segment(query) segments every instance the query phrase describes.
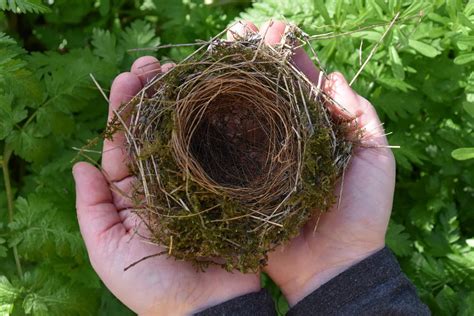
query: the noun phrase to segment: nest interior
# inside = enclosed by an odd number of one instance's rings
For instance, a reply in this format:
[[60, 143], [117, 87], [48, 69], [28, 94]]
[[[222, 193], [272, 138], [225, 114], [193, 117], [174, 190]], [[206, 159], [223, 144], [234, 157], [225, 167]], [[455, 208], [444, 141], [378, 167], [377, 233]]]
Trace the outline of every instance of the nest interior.
[[[316, 210], [325, 211], [334, 203], [334, 186], [351, 155], [353, 142], [347, 139], [348, 123], [332, 117], [323, 104], [327, 97], [299, 71], [290, 59], [299, 41], [295, 30], [289, 33], [281, 45], [266, 46], [260, 37], [253, 34], [232, 42], [216, 38], [200, 47], [191, 55], [168, 72], [157, 77], [150, 85], [155, 92], [147, 97], [144, 90], [118, 112], [128, 113], [129, 127], [121, 126], [126, 132], [132, 171], [139, 180], [133, 194], [137, 204], [136, 211], [149, 231], [148, 241], [160, 246], [165, 254], [191, 262], [200, 270], [211, 264], [217, 264], [228, 270], [255, 272], [265, 266], [268, 252], [296, 235]], [[126, 120], [121, 117], [109, 126], [115, 130]]]
[[270, 140], [265, 131], [270, 130], [270, 125], [264, 113], [252, 110], [252, 100], [235, 94], [220, 94], [210, 103], [190, 140], [190, 154], [202, 168], [204, 173], [214, 182], [224, 186], [244, 187], [256, 182], [257, 178], [265, 174], [267, 170], [265, 162], [267, 154], [270, 150]]

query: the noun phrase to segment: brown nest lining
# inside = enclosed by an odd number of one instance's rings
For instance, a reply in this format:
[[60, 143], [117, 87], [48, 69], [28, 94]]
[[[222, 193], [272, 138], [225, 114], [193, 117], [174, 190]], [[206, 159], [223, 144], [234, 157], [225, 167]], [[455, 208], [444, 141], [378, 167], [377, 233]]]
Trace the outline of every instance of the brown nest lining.
[[[292, 63], [291, 58], [302, 34], [296, 27], [287, 32], [281, 45], [267, 46], [259, 35], [250, 34], [235, 41], [227, 41], [216, 38], [200, 47], [190, 56], [167, 73], [156, 77], [146, 90], [153, 89], [154, 93], [147, 96], [144, 90], [129, 103], [123, 106], [108, 129], [112, 135], [119, 127], [126, 130], [132, 172], [139, 180], [133, 194], [137, 207], [136, 211], [148, 229], [146, 240], [163, 248], [162, 252], [181, 260], [190, 261], [201, 269], [211, 264], [217, 264], [228, 270], [247, 272], [257, 271], [266, 264], [268, 252], [296, 235], [316, 210], [326, 211], [335, 201], [334, 190], [335, 184], [350, 158], [353, 142], [347, 140], [348, 122], [333, 118], [322, 103], [329, 98], [307, 79]], [[128, 127], [120, 123], [126, 120], [131, 122]]]

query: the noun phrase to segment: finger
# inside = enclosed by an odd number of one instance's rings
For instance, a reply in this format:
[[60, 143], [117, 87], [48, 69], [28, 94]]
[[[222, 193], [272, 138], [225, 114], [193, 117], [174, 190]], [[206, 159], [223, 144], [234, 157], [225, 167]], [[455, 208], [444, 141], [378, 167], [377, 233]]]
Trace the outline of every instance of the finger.
[[352, 119], [356, 117], [361, 114], [361, 108], [357, 94], [350, 87], [342, 74], [338, 72], [335, 72], [328, 75], [327, 79], [323, 88], [323, 90], [330, 99], [327, 105], [331, 112], [335, 115], [345, 119]]
[[286, 23], [285, 23], [281, 21], [269, 21], [265, 23], [264, 23], [260, 30], [260, 33], [263, 38], [265, 43], [269, 45], [274, 45], [280, 43], [281, 40], [286, 28]]
[[159, 74], [161, 69], [159, 60], [152, 56], [144, 56], [137, 59], [133, 64], [131, 68], [131, 73], [136, 75], [140, 80], [142, 85], [145, 86], [150, 82], [151, 82], [154, 77]]
[[166, 63], [161, 66], [161, 72], [164, 73], [165, 73], [171, 70], [176, 64], [174, 63]]
[[[102, 160], [102, 167], [109, 181], [118, 181], [128, 176], [129, 172], [127, 165], [127, 154], [125, 148], [125, 135], [121, 130], [112, 135], [112, 140], [108, 139], [104, 140]], [[134, 74], [126, 72], [121, 74], [115, 78], [110, 92], [108, 121], [110, 122], [116, 115], [115, 112], [119, 109], [122, 104], [126, 104], [135, 95], [142, 89], [142, 85], [140, 79]], [[122, 119], [126, 119], [125, 115], [121, 115]]]
[[137, 182], [135, 177], [130, 176], [122, 180], [113, 183], [112, 187], [111, 185], [112, 199], [113, 203], [119, 212], [120, 211], [126, 209], [131, 208], [136, 206], [133, 201], [133, 193]]
[[93, 251], [97, 245], [101, 236], [106, 232], [112, 232], [118, 236], [125, 235], [125, 230], [112, 199], [112, 195], [109, 189], [108, 183], [102, 173], [96, 168], [88, 163], [80, 162], [73, 166], [73, 174], [76, 186], [76, 201], [77, 215], [81, 233], [85, 241], [88, 250]]
[[131, 233], [133, 234], [138, 233], [140, 237], [145, 237], [149, 236], [149, 230], [148, 230], [146, 225], [137, 213], [132, 209], [126, 209], [119, 212], [119, 215], [124, 226], [127, 232], [127, 233]]
[[248, 34], [253, 34], [258, 33], [258, 29], [252, 22], [248, 21], [238, 21], [231, 26], [227, 32], [227, 39], [231, 41], [233, 40], [237, 40], [241, 38], [245, 38]]
[[367, 100], [360, 96], [355, 92], [351, 88], [344, 77], [341, 73], [336, 72], [329, 75], [324, 88], [325, 93], [335, 102], [329, 102], [328, 106], [333, 114], [337, 115], [345, 119], [353, 119], [355, 118], [360, 128], [364, 129], [372, 135], [378, 138], [377, 142], [385, 143], [384, 131], [382, 125], [375, 109]]
[[319, 81], [321, 80], [321, 88], [324, 84], [324, 77], [320, 75], [320, 71], [315, 65], [304, 49], [301, 47], [296, 49], [292, 58], [293, 62], [298, 69], [305, 74], [307, 78], [317, 86], [319, 85]]
[[[296, 67], [305, 74], [308, 79], [316, 85], [318, 85], [319, 80], [320, 76], [320, 72], [302, 47], [295, 50], [292, 60]], [[261, 29], [260, 33], [264, 38], [266, 44], [273, 45], [281, 43], [282, 38], [285, 33], [287, 26], [287, 24], [281, 21], [269, 21], [264, 24]]]

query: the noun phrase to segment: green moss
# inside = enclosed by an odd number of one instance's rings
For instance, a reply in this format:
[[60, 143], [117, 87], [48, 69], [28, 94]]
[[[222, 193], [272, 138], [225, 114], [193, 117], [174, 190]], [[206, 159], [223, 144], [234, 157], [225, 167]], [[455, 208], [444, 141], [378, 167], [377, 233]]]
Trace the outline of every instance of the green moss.
[[[245, 46], [237, 44], [214, 45], [213, 50], [197, 56], [184, 64], [180, 64], [155, 84], [160, 99], [143, 100], [142, 108], [161, 112], [153, 139], [142, 142], [140, 155], [136, 155], [133, 162], [135, 173], [140, 177], [137, 166], [139, 160], [148, 165], [154, 159], [157, 167], [162, 188], [158, 190], [154, 170], [146, 181], [154, 185], [152, 202], [146, 206], [147, 211], [139, 213], [151, 229], [151, 242], [172, 248], [167, 251], [177, 259], [190, 261], [199, 269], [204, 269], [210, 264], [218, 264], [228, 270], [236, 269], [243, 272], [256, 272], [266, 264], [268, 252], [297, 235], [316, 209], [325, 211], [334, 203], [334, 188], [341, 171], [335, 160], [338, 155], [350, 155], [350, 143], [344, 140], [347, 129], [344, 123], [325, 118], [329, 113], [316, 100], [308, 98], [309, 87], [303, 84], [304, 94], [288, 95], [284, 93], [268, 79], [284, 75], [289, 82], [302, 82], [296, 73], [290, 71], [282, 56], [268, 55], [275, 53], [267, 51], [257, 54], [254, 46]], [[180, 98], [184, 98], [196, 84], [182, 87], [199, 73], [201, 83], [216, 76], [228, 73], [238, 77], [243, 72], [256, 74], [262, 84], [278, 92], [280, 97], [289, 102], [296, 96], [298, 106], [306, 105], [309, 111], [309, 118], [302, 109], [294, 112], [296, 119], [294, 128], [300, 132], [303, 138], [303, 165], [298, 188], [280, 208], [289, 210], [282, 216], [272, 218], [267, 222], [252, 217], [250, 205], [223, 192], [213, 192], [202, 186], [178, 166], [172, 148], [172, 137], [176, 127], [176, 115], [173, 106]], [[228, 66], [206, 73], [216, 62]], [[135, 194], [137, 198], [143, 194], [143, 188], [137, 188]], [[310, 120], [313, 127], [312, 136], [307, 128]], [[272, 203], [276, 205], [283, 201], [283, 197]], [[331, 137], [336, 134], [337, 144]], [[237, 70], [231, 65], [239, 65]]]

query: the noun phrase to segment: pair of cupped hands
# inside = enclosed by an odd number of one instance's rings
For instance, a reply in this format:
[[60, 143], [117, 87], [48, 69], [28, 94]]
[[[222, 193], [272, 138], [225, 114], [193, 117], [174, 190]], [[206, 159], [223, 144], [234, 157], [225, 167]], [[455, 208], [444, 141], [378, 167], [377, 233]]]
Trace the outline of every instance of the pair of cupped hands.
[[[146, 256], [160, 252], [159, 247], [147, 243], [134, 235], [138, 219], [134, 213], [131, 201], [112, 190], [113, 185], [123, 192], [131, 191], [134, 179], [126, 166], [127, 155], [124, 149], [125, 135], [118, 133], [110, 140], [105, 140], [103, 147], [102, 168], [104, 172], [85, 162], [78, 163], [72, 168], [76, 186], [76, 202], [79, 225], [93, 267], [110, 291], [133, 311], [140, 315], [189, 315], [240, 296], [261, 290], [260, 275], [226, 271], [218, 267], [209, 267], [206, 272], [197, 272], [191, 264], [164, 256], [153, 257], [124, 272], [124, 267]], [[315, 211], [315, 218], [302, 228], [299, 236], [269, 254], [269, 261], [264, 270], [281, 289], [291, 307], [331, 279], [384, 247], [384, 241], [392, 206], [395, 178], [395, 162], [374, 107], [365, 99], [354, 92], [340, 73], [332, 73], [325, 80], [323, 89], [334, 101], [343, 106], [366, 132], [365, 139], [371, 146], [357, 148], [345, 172], [342, 195], [338, 204], [322, 215]], [[112, 84], [109, 101], [109, 120], [114, 116], [114, 111], [133, 97], [155, 76], [171, 69], [173, 64], [161, 64], [153, 57], [148, 56], [137, 59], [129, 71], [118, 75]], [[272, 45], [280, 42], [286, 27], [284, 22], [271, 21], [264, 24], [259, 31], [252, 22], [241, 22], [234, 25], [227, 34], [229, 39], [249, 31], [262, 33], [265, 43]], [[313, 83], [318, 81], [319, 71], [301, 47], [294, 53], [293, 62]], [[329, 104], [332, 115], [347, 115]], [[319, 220], [316, 232], [314, 229], [318, 216]], [[336, 193], [342, 192], [338, 186]]]

